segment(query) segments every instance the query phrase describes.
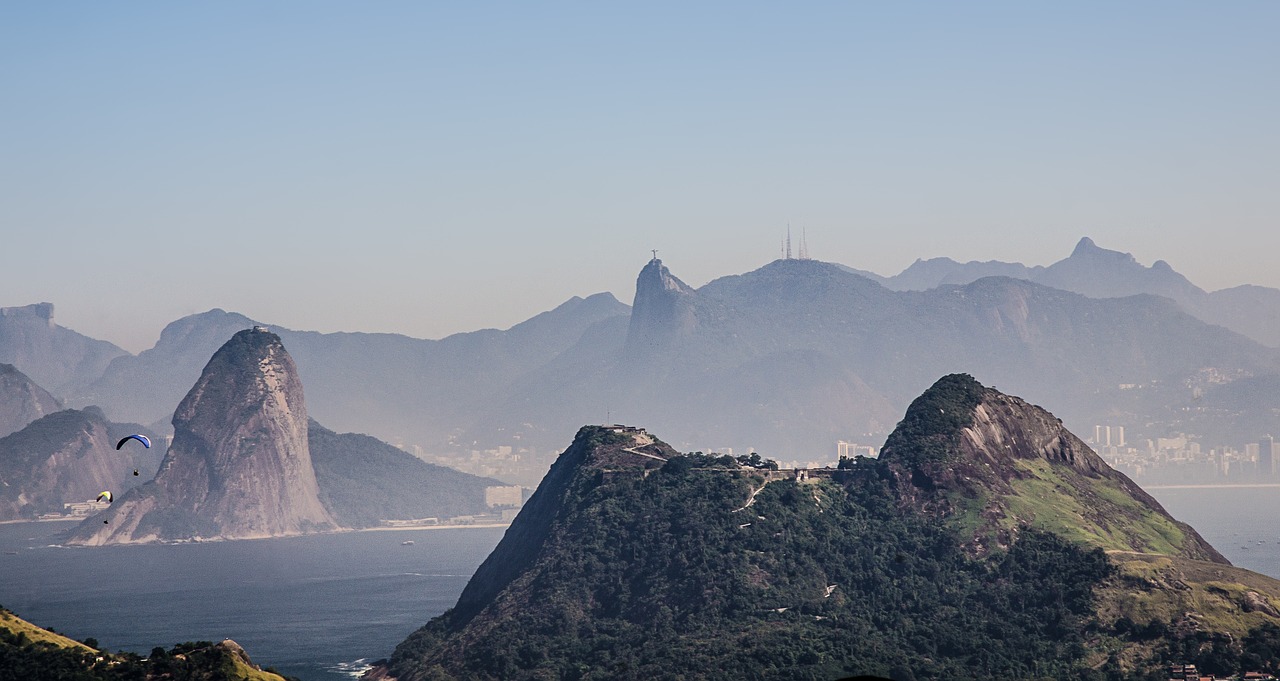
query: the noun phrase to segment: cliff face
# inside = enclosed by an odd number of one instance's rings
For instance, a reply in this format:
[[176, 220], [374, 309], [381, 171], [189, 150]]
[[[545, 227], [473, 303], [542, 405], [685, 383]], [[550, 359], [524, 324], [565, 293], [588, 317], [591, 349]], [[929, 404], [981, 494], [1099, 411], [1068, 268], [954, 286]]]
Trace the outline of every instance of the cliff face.
[[127, 428], [107, 422], [100, 410], [92, 407], [83, 410], [63, 410], [40, 418], [21, 430], [0, 439], [0, 520], [31, 518], [43, 513], [63, 513], [63, 503], [91, 501], [104, 489], [119, 494], [128, 486], [136, 486], [141, 479], [132, 475], [135, 462], [134, 457], [114, 450], [115, 441]]
[[116, 501], [108, 513], [83, 524], [74, 534], [70, 543], [92, 545], [170, 540], [254, 538], [297, 534], [335, 529], [337, 525], [321, 503], [308, 448], [308, 419], [296, 368], [277, 335], [257, 329], [239, 332], [213, 355], [201, 376], [173, 415], [174, 440], [154, 481]]
[[10, 364], [0, 364], [0, 437], [20, 430], [30, 423], [44, 416], [60, 410], [61, 406], [58, 400]]

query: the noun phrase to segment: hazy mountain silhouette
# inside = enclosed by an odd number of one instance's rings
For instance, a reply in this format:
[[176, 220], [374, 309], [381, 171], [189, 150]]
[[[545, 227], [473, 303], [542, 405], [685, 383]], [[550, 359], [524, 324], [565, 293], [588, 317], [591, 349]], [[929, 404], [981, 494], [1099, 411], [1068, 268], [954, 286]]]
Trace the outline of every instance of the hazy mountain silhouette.
[[[578, 346], [527, 377], [467, 435], [476, 438], [500, 428], [529, 437], [568, 430], [586, 414], [604, 420], [604, 404], [616, 421], [652, 423], [681, 447], [756, 447], [777, 456], [831, 452], [836, 439], [850, 440], [891, 430], [896, 414], [933, 376], [961, 370], [1038, 400], [1053, 400], [1068, 422], [1085, 429], [1107, 415], [1155, 413], [1186, 389], [1185, 380], [1206, 366], [1264, 376], [1280, 369], [1280, 353], [1188, 315], [1169, 299], [1148, 295], [1096, 299], [1016, 279], [990, 276], [965, 285], [896, 292], [835, 265], [810, 260], [780, 260], [747, 274], [719, 278], [698, 289], [674, 289], [665, 282], [678, 280], [663, 268], [663, 277], [640, 275], [634, 310], [644, 310], [648, 301], [678, 298], [680, 315], [634, 315], [623, 339], [618, 325], [602, 324], [590, 332], [597, 341]], [[1144, 390], [1122, 390], [1122, 385], [1147, 385]], [[625, 351], [642, 344], [646, 353]]]
[[[829, 455], [837, 439], [878, 444], [912, 395], [937, 375], [961, 370], [1038, 400], [1054, 400], [1066, 421], [1079, 429], [1101, 422], [1185, 422], [1189, 416], [1170, 410], [1192, 398], [1189, 382], [1204, 369], [1260, 380], [1277, 372], [1279, 353], [1206, 321], [1238, 317], [1258, 335], [1271, 325], [1268, 304], [1280, 291], [1253, 286], [1206, 294], [1161, 262], [1145, 268], [1129, 255], [1103, 249], [1083, 238], [1071, 256], [1046, 268], [996, 262], [959, 264], [942, 259], [920, 262], [882, 284], [841, 266], [807, 260], [782, 260], [693, 289], [656, 258], [641, 267], [632, 311], [607, 293], [575, 299], [504, 331], [484, 330], [433, 341], [388, 334], [298, 332], [272, 327], [288, 345], [308, 390], [309, 413], [329, 427], [422, 446], [429, 452], [514, 444], [551, 449], [584, 420], [645, 421], [663, 429], [680, 447], [756, 447], [771, 455], [802, 458]], [[256, 323], [243, 316], [214, 309], [167, 326], [156, 346], [136, 356], [117, 356], [99, 379], [67, 399], [72, 404], [100, 404], [113, 419], [163, 424], [212, 351], [239, 329]], [[1265, 396], [1248, 427], [1280, 433], [1280, 422]], [[1244, 384], [1214, 388], [1212, 400], [1232, 403]], [[927, 290], [890, 290], [909, 285]]]
[[93, 339], [54, 323], [54, 307], [50, 302], [24, 306], [0, 308], [0, 363], [11, 364], [44, 388], [65, 397], [101, 375], [110, 361], [115, 358], [128, 355], [126, 351], [109, 342]]
[[[576, 298], [503, 331], [491, 329], [453, 335], [440, 340], [422, 340], [394, 334], [304, 332], [269, 326], [287, 345], [307, 389], [309, 413], [319, 421], [340, 430], [374, 433], [384, 439], [401, 438], [426, 445], [441, 445], [449, 433], [470, 422], [472, 412], [501, 395], [519, 376], [543, 365], [579, 340], [584, 330], [599, 320], [623, 316], [629, 309], [606, 292], [585, 298]], [[108, 366], [103, 376], [73, 398], [74, 402], [101, 404], [112, 416], [150, 423], [167, 419], [215, 350], [240, 329], [262, 324], [242, 315], [216, 309], [168, 324], [156, 345], [136, 356], [122, 356]]]
[[322, 503], [342, 526], [352, 528], [378, 527], [382, 520], [405, 520], [479, 514], [492, 510], [486, 505], [485, 487], [505, 485], [498, 480], [471, 475], [441, 466], [430, 464], [370, 436], [350, 433], [338, 434], [313, 421], [309, 423], [308, 442]]
[[46, 415], [61, 410], [62, 404], [49, 393], [12, 365], [0, 363], [0, 437], [20, 430], [30, 423]]
[[1040, 284], [1097, 298], [1120, 297], [1141, 294], [1161, 295], [1178, 302], [1184, 310], [1204, 321], [1226, 327], [1271, 347], [1280, 347], [1280, 290], [1248, 285], [1207, 292], [1192, 283], [1163, 260], [1158, 260], [1149, 267], [1141, 265], [1131, 254], [1100, 248], [1087, 236], [1080, 240], [1070, 256], [1046, 267], [996, 261], [961, 263], [944, 257], [917, 261], [897, 275], [886, 277], [848, 268], [852, 272], [868, 276], [888, 288], [900, 291], [921, 291], [949, 284], [966, 284], [988, 276], [1004, 276], [1032, 281]]

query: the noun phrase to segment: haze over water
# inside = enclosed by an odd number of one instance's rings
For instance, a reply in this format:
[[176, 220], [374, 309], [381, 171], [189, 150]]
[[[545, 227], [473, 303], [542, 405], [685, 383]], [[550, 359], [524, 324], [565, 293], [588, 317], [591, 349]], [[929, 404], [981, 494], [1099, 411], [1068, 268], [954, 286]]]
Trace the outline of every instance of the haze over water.
[[255, 663], [309, 681], [349, 679], [362, 658], [370, 661], [390, 655], [395, 645], [431, 618], [453, 606], [471, 574], [501, 538], [503, 528], [358, 532], [276, 539], [176, 545], [122, 546], [82, 549], [50, 547], [57, 533], [70, 528], [66, 523], [0, 524], [0, 604], [29, 620], [79, 640], [94, 636], [105, 648], [148, 654], [152, 648], [192, 640], [232, 639], [244, 646]]

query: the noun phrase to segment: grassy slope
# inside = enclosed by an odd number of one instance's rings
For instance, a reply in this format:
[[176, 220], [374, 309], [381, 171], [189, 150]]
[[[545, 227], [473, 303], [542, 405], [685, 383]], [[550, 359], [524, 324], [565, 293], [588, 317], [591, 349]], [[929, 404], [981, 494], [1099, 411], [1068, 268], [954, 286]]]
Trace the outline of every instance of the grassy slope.
[[[45, 629], [26, 621], [7, 610], [0, 609], [0, 629], [6, 630], [14, 635], [22, 634], [33, 644], [45, 644], [64, 649], [73, 654], [99, 653], [95, 649], [62, 635]], [[219, 671], [224, 678], [234, 681], [287, 681], [283, 676], [255, 668], [237, 655], [228, 651], [223, 653], [223, 662]], [[83, 673], [91, 675], [87, 678], [117, 679], [110, 667], [99, 671], [96, 666], [92, 669], [85, 669]], [[111, 654], [103, 653], [108, 659], [112, 659]]]
[[47, 643], [64, 648], [78, 649], [83, 652], [93, 652], [93, 648], [64, 636], [44, 629], [22, 619], [7, 610], [0, 609], [0, 626], [15, 634], [24, 634], [29, 641]]
[[1273, 608], [1280, 612], [1280, 581], [1241, 568], [1160, 555], [1115, 552], [1108, 555], [1120, 568], [1119, 576], [1099, 590], [1097, 610], [1102, 621], [1112, 621], [1125, 616], [1139, 625], [1154, 621], [1168, 622], [1192, 612], [1205, 629], [1230, 633], [1241, 638], [1251, 629], [1265, 623], [1276, 622], [1276, 618], [1259, 611], [1246, 612], [1246, 594], [1252, 591]]
[[1176, 524], [1145, 506], [1115, 485], [1112, 481], [1103, 479], [1087, 479], [1067, 467], [1053, 465], [1042, 459], [1023, 459], [1015, 462], [1029, 477], [1010, 481], [1016, 495], [1007, 498], [1009, 518], [1030, 520], [1032, 526], [1087, 545], [1110, 551], [1137, 551], [1172, 555], [1179, 551], [1185, 539], [1184, 534]]

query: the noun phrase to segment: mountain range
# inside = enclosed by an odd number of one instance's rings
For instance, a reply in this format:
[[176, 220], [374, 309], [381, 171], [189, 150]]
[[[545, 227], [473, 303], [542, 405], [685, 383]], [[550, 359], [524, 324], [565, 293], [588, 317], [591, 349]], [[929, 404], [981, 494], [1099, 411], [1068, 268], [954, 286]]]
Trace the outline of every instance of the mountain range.
[[[1275, 332], [1280, 291], [1251, 286], [1206, 293], [1161, 262], [1146, 268], [1128, 254], [1102, 249], [1085, 237], [1068, 258], [1043, 268], [996, 262], [921, 261], [892, 278], [810, 260], [780, 260], [745, 274], [722, 277], [695, 289], [656, 259], [642, 267], [632, 307], [604, 293], [571, 300], [509, 329], [458, 334], [435, 342], [390, 334], [303, 332], [271, 327], [287, 343], [308, 388], [309, 414], [337, 430], [362, 432], [438, 455], [507, 446], [551, 453], [583, 420], [645, 422], [663, 431], [682, 449], [755, 449], [780, 458], [826, 457], [838, 439], [875, 445], [887, 435], [904, 405], [936, 375], [961, 370], [1037, 401], [1053, 402], [1066, 422], [1082, 432], [1099, 423], [1125, 424], [1134, 439], [1189, 431], [1215, 442], [1242, 443], [1280, 429], [1280, 414], [1269, 386], [1280, 382], [1280, 334]], [[0, 317], [0, 357], [28, 374], [52, 376], [65, 389], [52, 391], [72, 406], [99, 405], [111, 419], [138, 422], [164, 434], [174, 406], [195, 380], [208, 356], [238, 330], [261, 323], [217, 309], [178, 320], [166, 327], [155, 347], [134, 356], [107, 344], [97, 345], [52, 323], [52, 306], [13, 308]], [[61, 355], [47, 349], [73, 347]]]
[[1159, 295], [1175, 301], [1187, 312], [1206, 322], [1226, 327], [1270, 347], [1280, 347], [1280, 290], [1252, 285], [1245, 285], [1209, 292], [1197, 287], [1163, 260], [1158, 260], [1148, 267], [1140, 264], [1131, 254], [1100, 248], [1089, 237], [1083, 237], [1069, 257], [1047, 266], [1027, 266], [1023, 264], [997, 261], [973, 261], [961, 263], [948, 258], [919, 259], [899, 274], [887, 277], [861, 270], [851, 270], [897, 291], [922, 291], [944, 285], [963, 285], [984, 277], [999, 276], [1028, 280], [1044, 285], [1096, 298], [1105, 298], [1144, 294]]
[[651, 261], [641, 272], [629, 327], [597, 325], [589, 346], [585, 342], [524, 379], [464, 437], [474, 441], [487, 432], [518, 431], [523, 422], [561, 433], [606, 402], [621, 421], [655, 424], [680, 448], [747, 447], [782, 456], [831, 451], [836, 440], [879, 441], [892, 428], [897, 412], [936, 375], [962, 370], [1041, 402], [1053, 402], [1064, 419], [1082, 431], [1097, 423], [1148, 423], [1182, 417], [1172, 409], [1192, 403], [1194, 380], [1208, 368], [1227, 376], [1272, 376], [1280, 366], [1280, 352], [1187, 314], [1171, 300], [1147, 294], [1117, 298], [1092, 298], [1017, 279], [990, 276], [962, 286], [945, 285], [926, 291], [893, 291], [831, 263], [781, 259], [747, 274], [720, 278], [696, 289], [684, 285], [659, 261]]

